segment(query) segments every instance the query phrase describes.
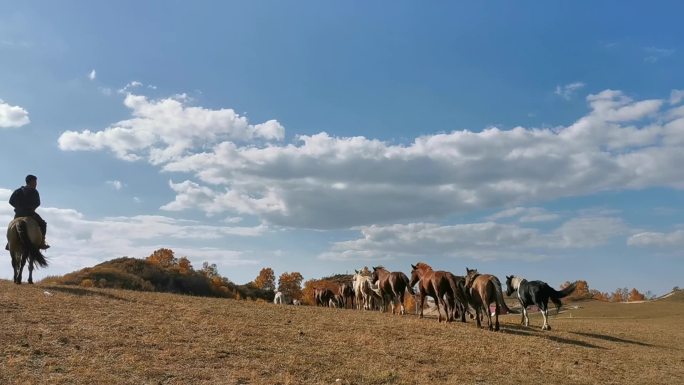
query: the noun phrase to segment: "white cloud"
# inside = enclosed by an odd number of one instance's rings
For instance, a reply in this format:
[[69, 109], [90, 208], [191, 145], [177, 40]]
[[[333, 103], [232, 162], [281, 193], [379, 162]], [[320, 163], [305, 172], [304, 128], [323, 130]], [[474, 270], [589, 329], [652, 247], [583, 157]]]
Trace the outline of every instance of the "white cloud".
[[669, 233], [659, 232], [643, 232], [632, 235], [628, 240], [628, 245], [632, 246], [645, 247], [670, 248], [680, 248], [684, 246], [684, 230], [679, 229]]
[[12, 106], [0, 99], [0, 128], [7, 128], [20, 127], [30, 123], [29, 115], [27, 111], [21, 107], [17, 106]]
[[187, 97], [183, 95], [160, 100], [150, 100], [144, 96], [129, 94], [125, 97], [124, 104], [131, 110], [133, 118], [118, 122], [100, 131], [85, 130], [81, 132], [67, 131], [62, 134], [58, 141], [61, 150], [109, 150], [121, 159], [132, 161], [146, 159], [153, 164], [161, 164], [178, 159], [189, 154], [191, 150], [199, 150], [208, 144], [227, 140], [250, 141], [259, 139], [268, 140], [279, 140], [283, 138], [284, 129], [277, 121], [271, 120], [262, 124], [250, 125], [247, 118], [237, 114], [231, 109], [210, 110], [199, 107], [186, 106]]
[[487, 217], [488, 220], [495, 221], [502, 219], [515, 218], [517, 217], [519, 222], [523, 223], [552, 221], [558, 219], [559, 215], [538, 207], [516, 207], [504, 210]]
[[[619, 91], [606, 90], [586, 98], [590, 111], [569, 126], [546, 129], [517, 127], [509, 130], [490, 128], [479, 132], [464, 130], [418, 137], [410, 144], [394, 144], [363, 137], [335, 137], [325, 133], [298, 136], [295, 143], [258, 142], [255, 137], [278, 139], [284, 137], [284, 129], [276, 122], [253, 126], [230, 110], [209, 110], [199, 107], [188, 107], [181, 101], [174, 99], [151, 101], [142, 96], [130, 95], [125, 100], [134, 117], [97, 132], [65, 132], [60, 139], [60, 148], [74, 150], [110, 150], [122, 159], [147, 161], [170, 173], [189, 174], [170, 184], [177, 197], [161, 208], [172, 211], [197, 209], [211, 215], [254, 215], [270, 223], [284, 226], [320, 229], [432, 220], [473, 210], [520, 206], [565, 197], [591, 194], [598, 191], [658, 187], [684, 188], [684, 128], [684, 112], [679, 113], [676, 107], [663, 109], [666, 100], [634, 100]], [[554, 214], [528, 207], [516, 217], [521, 223], [556, 219]]]
[[684, 100], [684, 90], [672, 90], [671, 93], [669, 102], [673, 105], [678, 104], [683, 100]]
[[[180, 256], [187, 256], [196, 266], [203, 261], [215, 262], [223, 266], [254, 264], [258, 262], [245, 257], [242, 252], [223, 248], [193, 247], [192, 244], [205, 244], [211, 240], [219, 240], [228, 236], [253, 237], [262, 235], [269, 229], [263, 225], [253, 227], [219, 226], [204, 225], [195, 221], [181, 220], [163, 216], [108, 217], [100, 219], [89, 219], [77, 210], [46, 207], [40, 209], [40, 214], [49, 224], [47, 239], [52, 247], [47, 253], [48, 258], [58, 255], [58, 263], [54, 263], [46, 270], [47, 274], [62, 274], [93, 265], [114, 258], [125, 256], [141, 258], [148, 256], [153, 251], [161, 247], [171, 248]], [[0, 205], [0, 222], [8, 224], [13, 216], [10, 205]], [[13, 273], [9, 263], [0, 265], [0, 277], [7, 278]], [[6, 202], [12, 190], [0, 189], [0, 199]]]
[[117, 91], [118, 93], [125, 94], [129, 93], [132, 89], [140, 87], [144, 86], [143, 85], [143, 83], [134, 80], [128, 83], [122, 88]]
[[88, 77], [91, 81], [96, 79], [96, 72], [94, 68], [88, 75]]
[[111, 88], [105, 87], [98, 87], [98, 89], [103, 95], [107, 96], [111, 96], [113, 93]]
[[652, 47], [645, 47], [644, 50], [648, 55], [643, 60], [649, 63], [655, 63], [662, 59], [670, 56], [675, 53], [675, 49], [668, 49], [655, 47], [651, 46]]
[[427, 255], [431, 256], [469, 258], [490, 260], [497, 259], [512, 259], [535, 260], [547, 258], [547, 256], [557, 254], [559, 250], [592, 248], [606, 244], [612, 239], [626, 233], [627, 229], [621, 219], [612, 217], [581, 217], [571, 219], [555, 229], [547, 231], [516, 225], [491, 222], [451, 225], [441, 225], [430, 223], [399, 224], [382, 226], [376, 225], [361, 227], [362, 238], [335, 243], [330, 250], [318, 256], [323, 259], [347, 260], [352, 259], [389, 259], [400, 257], [419, 259]]
[[106, 183], [116, 190], [121, 190], [123, 186], [123, 184], [121, 181], [115, 180], [111, 180], [113, 181], [106, 181]]
[[570, 100], [576, 91], [584, 87], [586, 83], [580, 82], [575, 82], [563, 86], [557, 85], [554, 94], [562, 97], [567, 100]]

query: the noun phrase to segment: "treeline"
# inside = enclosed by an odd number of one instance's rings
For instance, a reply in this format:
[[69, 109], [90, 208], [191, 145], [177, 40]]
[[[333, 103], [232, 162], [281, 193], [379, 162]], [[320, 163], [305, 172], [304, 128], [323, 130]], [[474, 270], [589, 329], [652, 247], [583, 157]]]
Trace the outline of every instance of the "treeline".
[[[619, 288], [611, 293], [601, 291], [589, 288], [587, 281], [579, 280], [574, 292], [565, 299], [571, 301], [576, 300], [591, 299], [608, 302], [629, 302], [649, 300], [653, 299], [656, 297], [649, 291], [642, 293], [635, 288], [630, 289], [626, 288]], [[561, 285], [561, 288], [567, 287], [571, 282], [566, 282]]]
[[237, 285], [219, 274], [216, 264], [211, 264], [204, 262], [201, 269], [195, 269], [186, 257], [176, 258], [173, 251], [163, 248], [155, 251], [145, 259], [124, 257], [104, 262], [93, 267], [87, 268], [61, 276], [46, 277], [42, 282], [50, 284], [77, 285], [85, 287], [111, 288], [144, 291], [166, 292], [189, 295], [243, 299], [262, 299], [270, 302], [274, 295], [272, 290], [266, 290], [256, 287], [253, 282], [245, 285]]

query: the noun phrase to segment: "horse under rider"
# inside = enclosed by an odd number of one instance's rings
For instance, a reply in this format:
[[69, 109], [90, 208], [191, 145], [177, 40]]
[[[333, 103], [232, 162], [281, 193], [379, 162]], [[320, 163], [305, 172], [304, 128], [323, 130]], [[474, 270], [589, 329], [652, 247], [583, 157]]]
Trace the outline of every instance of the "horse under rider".
[[[25, 179], [26, 185], [19, 188], [14, 191], [11, 196], [9, 202], [14, 207], [15, 215], [14, 219], [21, 217], [32, 217], [38, 224], [41, 230], [43, 237], [42, 244], [38, 247], [41, 249], [48, 249], [50, 246], [46, 244], [45, 239], [47, 224], [35, 211], [40, 205], [40, 197], [36, 188], [37, 186], [37, 177], [33, 175], [27, 175]], [[5, 249], [9, 249], [7, 245]]]

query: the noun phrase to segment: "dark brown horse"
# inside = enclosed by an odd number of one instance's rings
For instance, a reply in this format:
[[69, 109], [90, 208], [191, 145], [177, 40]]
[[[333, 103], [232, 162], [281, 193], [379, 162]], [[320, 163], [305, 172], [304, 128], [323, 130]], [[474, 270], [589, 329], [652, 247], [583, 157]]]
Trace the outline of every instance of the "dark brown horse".
[[394, 314], [395, 305], [395, 301], [398, 301], [400, 306], [400, 314], [404, 316], [405, 312], [403, 303], [405, 291], [408, 290], [410, 294], [414, 294], [412, 287], [410, 286], [408, 277], [403, 272], [390, 272], [381, 266], [373, 267], [373, 273], [371, 274], [370, 281], [373, 284], [377, 284], [383, 302], [389, 300], [392, 308], [392, 314]]
[[[504, 302], [501, 284], [497, 277], [489, 274], [481, 274], [475, 269], [470, 269], [466, 268], [465, 287], [468, 294], [470, 303], [476, 311], [476, 318], [477, 326], [481, 328], [481, 315], [483, 311], [488, 319], [488, 329], [498, 331], [500, 327], [498, 317], [502, 308], [505, 311], [510, 312], [510, 310]], [[489, 308], [490, 303], [495, 303], [495, 323], [493, 327], [492, 323], [492, 315]]]
[[314, 288], [314, 298], [316, 306], [320, 306], [329, 307], [330, 305], [330, 299], [334, 299], [335, 295], [331, 289], [327, 288]]
[[341, 307], [345, 308], [347, 307], [348, 299], [352, 300], [350, 301], [352, 310], [354, 307], [354, 295], [355, 297], [354, 291], [352, 287], [352, 284], [344, 283], [339, 286], [339, 290], [338, 294], [341, 296], [342, 300]]
[[453, 321], [453, 314], [452, 307], [454, 304], [454, 295], [457, 289], [455, 286], [455, 281], [446, 275], [452, 275], [444, 271], [434, 271], [430, 266], [422, 262], [420, 262], [415, 265], [411, 265], [412, 269], [409, 285], [411, 288], [418, 283], [420, 300], [420, 318], [423, 318], [423, 307], [426, 296], [431, 296], [435, 301], [437, 307], [438, 317], [438, 322], [442, 321], [440, 309], [440, 303], [445, 310], [446, 316], [445, 322], [449, 322]]

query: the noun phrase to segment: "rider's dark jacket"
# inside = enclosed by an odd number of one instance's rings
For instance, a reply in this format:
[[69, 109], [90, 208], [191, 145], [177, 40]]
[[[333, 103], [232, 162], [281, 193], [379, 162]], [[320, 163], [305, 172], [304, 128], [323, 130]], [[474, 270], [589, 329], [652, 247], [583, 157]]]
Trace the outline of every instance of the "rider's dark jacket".
[[11, 196], [9, 202], [14, 208], [16, 217], [27, 216], [34, 216], [36, 208], [40, 206], [40, 197], [37, 189], [27, 186], [22, 186], [14, 191]]

